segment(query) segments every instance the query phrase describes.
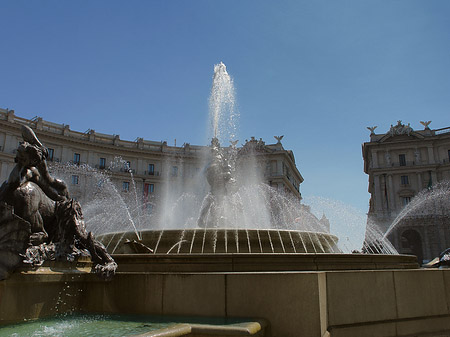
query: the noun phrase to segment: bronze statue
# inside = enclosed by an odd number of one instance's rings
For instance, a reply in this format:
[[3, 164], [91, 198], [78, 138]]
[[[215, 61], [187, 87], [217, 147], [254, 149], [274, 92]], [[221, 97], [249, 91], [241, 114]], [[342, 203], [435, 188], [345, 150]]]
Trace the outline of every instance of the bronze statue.
[[207, 181], [210, 186], [210, 191], [206, 196], [203, 201], [198, 220], [197, 221], [197, 225], [202, 228], [206, 228], [209, 224], [213, 227], [217, 228], [225, 225], [225, 222], [230, 221], [227, 217], [231, 216], [227, 212], [225, 205], [233, 202], [238, 210], [239, 216], [243, 216], [241, 213], [242, 205], [235, 203], [237, 202], [226, 198], [234, 192], [236, 182], [234, 176], [233, 169], [224, 153], [221, 147], [218, 139], [214, 137], [211, 142], [211, 159], [205, 170]]
[[15, 160], [16, 164], [8, 179], [0, 188], [0, 279], [4, 278], [23, 262], [35, 266], [39, 266], [46, 260], [65, 260], [72, 261], [78, 256], [82, 255], [84, 250], [89, 251], [94, 266], [93, 270], [103, 278], [108, 279], [114, 275], [117, 265], [101, 243], [95, 240], [92, 233], [86, 231], [80, 204], [69, 197], [67, 186], [62, 180], [56, 179], [49, 174], [46, 159], [48, 155], [48, 151], [39, 140], [31, 128], [24, 125], [22, 129], [22, 136], [25, 141], [20, 143]]

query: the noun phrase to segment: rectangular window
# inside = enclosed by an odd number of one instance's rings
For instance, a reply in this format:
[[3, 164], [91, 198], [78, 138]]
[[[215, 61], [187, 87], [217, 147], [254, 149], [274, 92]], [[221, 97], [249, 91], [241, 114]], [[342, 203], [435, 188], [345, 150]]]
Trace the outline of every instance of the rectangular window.
[[448, 157], [450, 163], [450, 150], [448, 150]]
[[126, 166], [127, 170], [131, 170], [131, 162], [129, 161], [127, 161], [127, 168]]
[[170, 174], [174, 177], [178, 176], [178, 167], [176, 166], [172, 166], [172, 174]]
[[78, 153], [74, 153], [74, 164], [79, 165], [80, 163], [80, 154]]
[[147, 197], [148, 197], [149, 194], [154, 193], [154, 184], [145, 184], [144, 187], [144, 196]]
[[47, 160], [49, 161], [53, 161], [54, 155], [54, 149], [50, 148], [48, 148], [48, 156]]
[[106, 158], [100, 158], [99, 163], [99, 168], [101, 169], [105, 169], [106, 165]]
[[409, 177], [407, 176], [401, 176], [401, 184], [404, 185], [409, 185]]
[[129, 191], [129, 182], [123, 182], [122, 187], [122, 191], [127, 192]]
[[400, 154], [399, 156], [399, 160], [400, 166], [406, 166], [406, 158], [405, 154]]
[[411, 200], [411, 197], [403, 197], [402, 200], [403, 206], [405, 206], [409, 204]]
[[148, 164], [148, 174], [150, 175], [154, 175], [154, 164]]
[[79, 176], [77, 175], [72, 175], [72, 185], [78, 185], [79, 183]]

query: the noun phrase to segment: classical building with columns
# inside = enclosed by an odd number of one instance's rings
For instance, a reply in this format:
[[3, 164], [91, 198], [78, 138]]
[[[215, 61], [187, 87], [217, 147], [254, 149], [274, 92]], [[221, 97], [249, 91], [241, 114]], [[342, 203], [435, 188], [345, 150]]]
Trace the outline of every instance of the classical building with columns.
[[[375, 127], [371, 128], [370, 141], [363, 144], [362, 149], [365, 173], [369, 175], [369, 185], [368, 190], [371, 196], [368, 217], [368, 226], [376, 224], [384, 234], [396, 218], [407, 207], [416, 195], [427, 189], [431, 189], [442, 181], [450, 181], [450, 127], [433, 130], [429, 128], [430, 121], [420, 123], [425, 127], [421, 130], [414, 130], [409, 124], [405, 125], [399, 120], [396, 125], [392, 125], [388, 132], [379, 134], [375, 133]], [[418, 208], [408, 213], [389, 235], [392, 242], [400, 253], [413, 254], [418, 256], [420, 260], [429, 260], [439, 255], [439, 253], [450, 246], [450, 209], [437, 212]]]
[[[137, 138], [133, 141], [122, 140], [119, 135], [103, 134], [90, 129], [85, 132], [71, 130], [69, 125], [52, 123], [41, 118], [26, 119], [15, 115], [14, 110], [0, 109], [0, 180], [5, 181], [14, 166], [15, 152], [21, 139], [21, 125], [25, 124], [31, 127], [49, 151], [48, 160], [51, 168], [70, 163], [72, 167], [88, 165], [100, 172], [105, 171], [121, 193], [128, 193], [134, 185], [139, 194], [145, 199], [151, 198], [156, 206], [164, 189], [179, 187], [189, 183], [192, 177], [202, 169], [204, 154], [209, 148], [205, 146], [196, 146], [186, 143], [181, 146], [170, 146], [164, 141], [152, 141]], [[261, 174], [267, 183], [277, 189], [293, 195], [301, 201], [300, 185], [304, 180], [296, 166], [292, 151], [284, 149], [281, 143], [281, 137], [277, 137], [277, 143], [267, 145], [262, 139], [257, 140], [253, 137], [236, 150], [255, 153]], [[82, 198], [89, 182], [80, 174], [75, 169], [68, 182], [71, 195], [77, 198]]]

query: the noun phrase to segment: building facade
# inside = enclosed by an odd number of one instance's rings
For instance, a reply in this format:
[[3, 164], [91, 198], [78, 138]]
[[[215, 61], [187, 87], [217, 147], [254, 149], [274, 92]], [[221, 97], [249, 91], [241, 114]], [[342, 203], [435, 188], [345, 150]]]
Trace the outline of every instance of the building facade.
[[[111, 181], [115, 183], [119, 192], [126, 193], [134, 186], [143, 199], [151, 199], [157, 208], [162, 191], [168, 188], [183, 188], [204, 166], [204, 153], [210, 149], [206, 146], [194, 146], [186, 143], [181, 146], [170, 146], [164, 141], [149, 141], [139, 137], [134, 141], [121, 140], [119, 135], [108, 135], [89, 130], [84, 133], [72, 130], [69, 125], [57, 124], [36, 117], [30, 120], [16, 116], [13, 110], [0, 109], [0, 180], [5, 181], [14, 166], [15, 152], [21, 139], [21, 125], [25, 124], [31, 127], [49, 151], [48, 161], [50, 168], [68, 164], [72, 167], [87, 165], [99, 171], [107, 171]], [[280, 140], [274, 144], [268, 144], [253, 137], [237, 150], [243, 153], [250, 151], [254, 153], [265, 181], [277, 190], [289, 193], [301, 200], [300, 185], [304, 180], [295, 164], [293, 152], [283, 148]], [[67, 182], [72, 197], [82, 198], [88, 183], [75, 169]]]
[[[421, 192], [421, 198], [425, 198], [427, 189], [431, 191], [433, 187], [445, 181], [450, 181], [450, 127], [433, 130], [428, 127], [431, 122], [421, 122], [425, 129], [417, 131], [410, 126], [398, 121], [396, 125], [392, 125], [387, 133], [375, 134], [375, 127], [371, 128], [370, 141], [362, 144], [362, 151], [364, 162], [364, 171], [369, 177], [369, 185], [368, 190], [371, 196], [368, 217], [368, 226], [374, 224], [379, 227], [382, 233], [386, 232], [402, 211], [405, 215], [388, 236], [399, 253], [411, 253], [418, 256], [420, 260], [429, 260], [437, 256], [446, 248], [450, 247], [450, 209], [436, 212], [429, 209], [425, 210], [418, 205], [414, 208], [410, 201]], [[439, 203], [445, 200], [434, 200]]]

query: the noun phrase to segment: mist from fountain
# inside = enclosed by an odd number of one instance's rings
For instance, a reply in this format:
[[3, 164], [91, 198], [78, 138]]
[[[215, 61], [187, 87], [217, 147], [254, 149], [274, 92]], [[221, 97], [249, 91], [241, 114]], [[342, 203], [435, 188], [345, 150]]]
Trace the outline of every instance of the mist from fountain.
[[423, 190], [419, 193], [405, 206], [392, 223], [384, 234], [384, 238], [387, 238], [392, 232], [396, 228], [401, 225], [402, 221], [409, 218], [440, 217], [446, 217], [450, 216], [448, 212], [450, 208], [450, 181], [443, 181], [438, 183], [437, 183], [431, 187]]
[[[82, 206], [86, 225], [95, 236], [106, 232], [127, 231], [133, 231], [137, 239], [141, 239], [139, 232], [152, 222], [151, 216], [145, 214], [143, 211], [146, 205], [142, 203], [137, 196], [136, 186], [131, 172], [122, 158], [116, 157], [105, 170], [98, 170], [85, 164], [79, 165], [72, 164], [50, 163], [50, 169], [55, 176], [65, 181], [69, 182], [68, 186], [71, 194], [75, 196], [79, 195], [79, 201]], [[111, 180], [111, 172], [115, 170], [120, 170], [128, 173], [132, 182], [132, 186], [131, 193], [121, 193], [116, 185]]]
[[[65, 168], [54, 165], [52, 169], [57, 176], [71, 182], [71, 175], [83, 175], [84, 186], [69, 186], [74, 189], [84, 189], [83, 198], [79, 200], [83, 207], [87, 225], [94, 234], [114, 233], [103, 241], [113, 253], [128, 232], [127, 239], [140, 241], [147, 230], [153, 231], [152, 248], [155, 253], [232, 252], [348, 252], [361, 249], [363, 238], [354, 240], [354, 235], [347, 230], [340, 231], [334, 226], [331, 231], [338, 236], [331, 235], [328, 220], [318, 220], [321, 214], [330, 215], [346, 228], [364, 227], [365, 219], [354, 211], [345, 211], [345, 205], [329, 201], [307, 201], [320, 206], [319, 214], [313, 206], [314, 212], [293, 195], [273, 188], [264, 183], [266, 164], [263, 156], [258, 156], [258, 150], [264, 147], [264, 143], [253, 138], [240, 148], [236, 147], [238, 114], [235, 110], [235, 92], [232, 79], [227, 72], [224, 63], [215, 65], [209, 105], [211, 146], [205, 148], [196, 169], [181, 160], [165, 163], [163, 175], [170, 182], [165, 185], [157, 209], [152, 211], [153, 200], [141, 201], [131, 171], [123, 159], [115, 158], [106, 171], [99, 171], [84, 165], [70, 165]], [[130, 175], [132, 189], [127, 193], [120, 192], [110, 178], [110, 172], [118, 169]], [[378, 253], [396, 253], [394, 249], [385, 244], [377, 248]], [[166, 236], [175, 236], [168, 247], [162, 244]], [[170, 171], [171, 165], [177, 166], [177, 175]], [[372, 237], [382, 237], [374, 228]], [[344, 239], [337, 248], [337, 237]], [[176, 180], [183, 174], [183, 184]], [[229, 141], [231, 145], [224, 147], [220, 145]]]

